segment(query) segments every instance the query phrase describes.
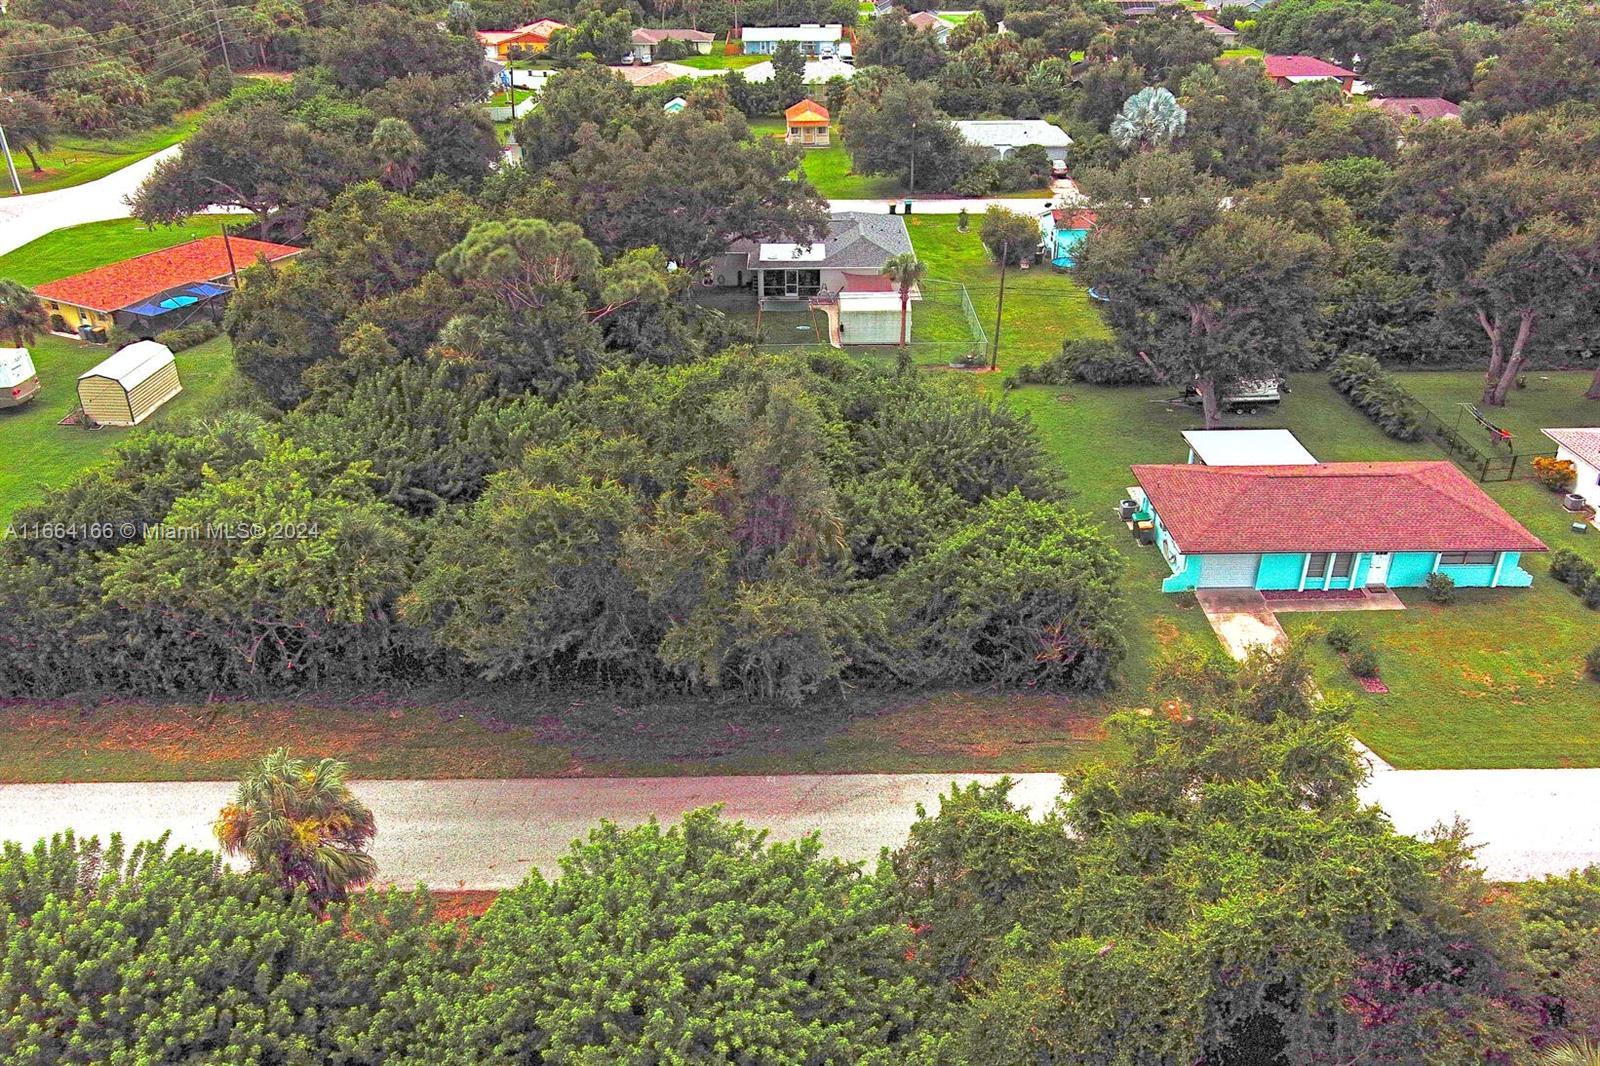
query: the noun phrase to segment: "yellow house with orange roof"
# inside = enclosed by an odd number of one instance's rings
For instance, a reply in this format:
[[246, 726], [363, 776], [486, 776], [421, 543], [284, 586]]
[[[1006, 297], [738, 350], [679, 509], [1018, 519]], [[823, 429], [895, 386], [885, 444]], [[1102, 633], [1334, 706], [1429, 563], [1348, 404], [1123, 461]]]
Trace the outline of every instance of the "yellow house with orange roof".
[[805, 147], [827, 147], [830, 142], [830, 115], [826, 108], [807, 97], [785, 110], [787, 144]]

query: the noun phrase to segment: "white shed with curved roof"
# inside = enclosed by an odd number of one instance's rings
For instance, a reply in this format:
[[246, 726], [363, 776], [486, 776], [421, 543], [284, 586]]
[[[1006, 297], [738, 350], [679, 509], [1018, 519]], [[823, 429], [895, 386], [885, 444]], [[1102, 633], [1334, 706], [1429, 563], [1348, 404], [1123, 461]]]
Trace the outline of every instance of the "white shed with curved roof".
[[173, 352], [166, 346], [151, 340], [142, 340], [126, 346], [80, 376], [77, 385], [80, 402], [87, 418], [97, 424], [107, 426], [132, 426], [138, 424], [182, 390]]

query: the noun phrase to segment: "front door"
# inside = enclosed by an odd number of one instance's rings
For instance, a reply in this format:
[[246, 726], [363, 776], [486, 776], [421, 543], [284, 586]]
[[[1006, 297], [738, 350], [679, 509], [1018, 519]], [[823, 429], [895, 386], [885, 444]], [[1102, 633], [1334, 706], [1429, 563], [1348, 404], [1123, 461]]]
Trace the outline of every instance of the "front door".
[[795, 299], [799, 297], [799, 271], [792, 269], [785, 269], [783, 278], [785, 298]]
[[1376, 552], [1372, 554], [1366, 579], [1366, 584], [1370, 587], [1382, 587], [1386, 586], [1390, 562], [1390, 553], [1384, 552]]

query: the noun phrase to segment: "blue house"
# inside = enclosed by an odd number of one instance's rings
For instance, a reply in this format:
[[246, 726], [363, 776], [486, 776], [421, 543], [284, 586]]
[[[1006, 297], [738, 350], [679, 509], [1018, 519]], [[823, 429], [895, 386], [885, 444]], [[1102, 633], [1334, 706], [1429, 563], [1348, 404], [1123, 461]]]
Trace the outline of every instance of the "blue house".
[[1460, 587], [1530, 586], [1532, 575], [1520, 565], [1522, 553], [1544, 551], [1545, 546], [1451, 462], [1409, 461], [1244, 466], [1188, 464], [1134, 466], [1133, 523], [1147, 522], [1172, 574], [1161, 585], [1168, 593], [1205, 588], [1314, 591], [1421, 587], [1432, 573], [1446, 574]]
[[1075, 263], [1075, 253], [1078, 246], [1086, 239], [1096, 222], [1096, 213], [1089, 208], [1061, 209], [1046, 209], [1040, 216], [1041, 252], [1057, 268], [1071, 268]]
[[741, 47], [744, 54], [759, 55], [773, 55], [784, 41], [794, 42], [802, 55], [810, 57], [829, 57], [844, 54], [844, 29], [842, 24], [803, 24], [798, 26], [776, 27], [744, 27], [741, 31]]

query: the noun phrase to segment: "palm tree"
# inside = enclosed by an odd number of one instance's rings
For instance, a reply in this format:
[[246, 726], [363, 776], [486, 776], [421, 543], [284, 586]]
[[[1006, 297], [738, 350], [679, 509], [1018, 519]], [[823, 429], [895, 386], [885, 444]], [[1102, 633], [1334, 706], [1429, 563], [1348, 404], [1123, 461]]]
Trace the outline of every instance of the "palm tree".
[[48, 329], [48, 316], [43, 305], [29, 289], [17, 282], [7, 279], [0, 279], [0, 337], [9, 338], [13, 346], [22, 347], [32, 342], [35, 337]]
[[1574, 1040], [1570, 1040], [1546, 1049], [1537, 1060], [1538, 1066], [1600, 1066], [1600, 1045], [1596, 1045], [1584, 1037]]
[[908, 252], [895, 255], [885, 262], [880, 274], [892, 279], [898, 289], [900, 299], [901, 321], [899, 346], [904, 348], [908, 341], [909, 303], [912, 290], [926, 274], [926, 266], [918, 260], [914, 253]]
[[337, 760], [323, 759], [315, 763], [290, 757], [286, 748], [268, 754], [242, 778], [234, 801], [223, 808], [214, 828], [225, 854], [247, 856], [253, 868], [290, 890], [304, 886], [312, 902], [319, 909], [328, 902], [345, 899], [349, 891], [373, 880], [377, 866], [366, 850], [377, 832], [372, 812], [353, 795], [346, 782], [347, 767]]
[[1167, 145], [1182, 134], [1186, 125], [1187, 113], [1169, 90], [1159, 87], [1147, 87], [1130, 97], [1112, 122], [1110, 132], [1115, 142], [1120, 148], [1127, 150], [1136, 146], [1143, 151]]

